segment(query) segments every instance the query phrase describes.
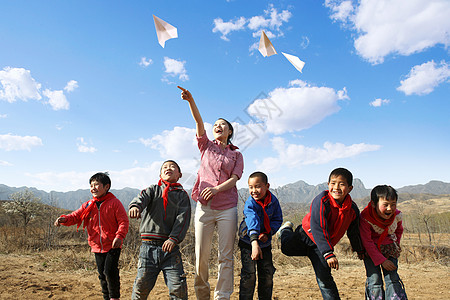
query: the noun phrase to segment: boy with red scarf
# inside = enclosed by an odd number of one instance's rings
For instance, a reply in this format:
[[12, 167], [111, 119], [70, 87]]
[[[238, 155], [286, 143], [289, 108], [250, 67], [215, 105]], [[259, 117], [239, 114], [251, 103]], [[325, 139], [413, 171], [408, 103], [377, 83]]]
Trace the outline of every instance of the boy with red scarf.
[[179, 165], [174, 161], [168, 160], [163, 163], [160, 172], [160, 179], [158, 183], [143, 190], [129, 205], [129, 218], [142, 218], [140, 224], [140, 232], [142, 243], [140, 249], [137, 275], [133, 285], [132, 300], [146, 299], [156, 283], [159, 272], [163, 272], [165, 281], [169, 289], [169, 299], [188, 299], [186, 276], [183, 267], [181, 255], [178, 244], [183, 241], [189, 227], [191, 215], [191, 208], [189, 196], [178, 181], [182, 175]]
[[272, 260], [271, 245], [272, 235], [275, 234], [281, 225], [283, 220], [281, 208], [278, 200], [269, 190], [269, 185], [267, 176], [262, 172], [254, 172], [249, 177], [248, 183], [249, 187], [250, 197], [246, 200], [244, 210], [244, 220], [241, 222], [239, 230], [239, 245], [241, 252], [241, 259], [242, 263], [239, 298], [240, 300], [253, 299], [256, 282], [256, 268], [258, 273], [258, 299], [272, 299], [273, 283], [273, 275], [275, 271]]
[[316, 275], [316, 279], [322, 294], [323, 299], [340, 299], [337, 287], [331, 273], [332, 268], [338, 270], [339, 266], [338, 260], [334, 252], [334, 247], [346, 232], [351, 244], [353, 250], [358, 252], [358, 255], [361, 259], [363, 255], [363, 250], [359, 235], [359, 210], [356, 204], [352, 200], [349, 194], [353, 188], [352, 184], [353, 176], [351, 172], [344, 168], [337, 168], [331, 172], [328, 181], [328, 190], [323, 191], [317, 196], [313, 200], [310, 207], [310, 211], [303, 219], [302, 224], [293, 232], [291, 221], [282, 226], [281, 233], [281, 249], [284, 254], [290, 256], [308, 256], [313, 266]]
[[88, 242], [95, 257], [104, 300], [120, 299], [120, 281], [118, 265], [122, 243], [128, 231], [129, 222], [127, 214], [122, 204], [109, 190], [111, 185], [111, 181], [107, 173], [96, 173], [90, 179], [90, 192], [94, 198], [85, 203], [77, 210], [68, 215], [62, 215], [54, 222], [55, 226], [69, 226], [77, 224], [77, 231], [84, 220], [83, 229], [87, 226], [88, 238]]
[[[366, 299], [407, 299], [403, 284], [397, 272], [398, 264], [398, 258], [401, 252], [400, 241], [403, 232], [402, 219], [402, 214], [396, 207], [398, 196], [396, 190], [390, 186], [384, 185], [378, 185], [371, 192], [371, 200], [365, 209], [361, 212], [360, 221], [360, 233], [362, 242], [367, 254], [364, 260], [367, 278], [365, 291]], [[381, 272], [383, 272], [386, 288], [386, 290], [383, 289], [383, 278]]]

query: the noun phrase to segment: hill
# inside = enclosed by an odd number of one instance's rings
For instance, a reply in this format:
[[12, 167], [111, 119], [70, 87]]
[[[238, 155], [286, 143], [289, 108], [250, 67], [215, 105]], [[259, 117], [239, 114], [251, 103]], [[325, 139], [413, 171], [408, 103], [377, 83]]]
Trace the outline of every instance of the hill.
[[[310, 185], [305, 182], [300, 180], [271, 190], [278, 198], [282, 203], [289, 203], [306, 204], [310, 203], [315, 196], [323, 190], [327, 189], [327, 184]], [[70, 210], [74, 210], [80, 207], [80, 204], [90, 199], [91, 195], [88, 189], [81, 189], [76, 191], [62, 192], [51, 191], [50, 193], [32, 187], [27, 188], [36, 195], [35, 196], [41, 198], [42, 202], [51, 205]], [[437, 195], [450, 194], [450, 183], [434, 180], [426, 184], [412, 185], [399, 188], [400, 197], [400, 201], [404, 201], [413, 199], [420, 200], [427, 200], [433, 198], [433, 195]], [[352, 198], [361, 206], [368, 202], [370, 189], [366, 189], [362, 181], [356, 178], [353, 183], [354, 187], [351, 193]], [[133, 198], [137, 196], [140, 190], [131, 188], [126, 188], [122, 189], [112, 189], [111, 192], [127, 207]], [[11, 194], [27, 189], [26, 187], [10, 187], [0, 183], [0, 200], [8, 200]], [[242, 203], [248, 196], [248, 189], [242, 188], [239, 193]]]

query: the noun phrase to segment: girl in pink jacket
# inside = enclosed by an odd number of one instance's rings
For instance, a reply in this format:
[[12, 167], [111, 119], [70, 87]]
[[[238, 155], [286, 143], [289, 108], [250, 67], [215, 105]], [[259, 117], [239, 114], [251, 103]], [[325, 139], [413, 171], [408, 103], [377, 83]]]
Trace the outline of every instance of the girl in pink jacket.
[[[384, 185], [378, 185], [371, 192], [371, 200], [367, 206], [360, 214], [360, 234], [362, 243], [367, 253], [364, 260], [367, 278], [365, 295], [367, 299], [407, 299], [403, 284], [397, 272], [398, 266], [398, 258], [401, 252], [400, 241], [403, 232], [402, 219], [402, 214], [396, 207], [398, 196], [396, 190], [390, 186]], [[383, 289], [383, 281], [382, 272], [383, 272], [385, 284], [385, 289]]]
[[84, 220], [83, 229], [87, 226], [88, 238], [88, 242], [95, 256], [98, 271], [104, 299], [120, 299], [120, 282], [118, 264], [123, 241], [128, 231], [129, 222], [127, 214], [122, 204], [109, 190], [111, 185], [111, 181], [107, 173], [97, 173], [90, 178], [90, 192], [94, 198], [85, 203], [77, 210], [68, 215], [61, 215], [55, 222], [55, 226], [69, 226], [77, 224], [77, 231]]

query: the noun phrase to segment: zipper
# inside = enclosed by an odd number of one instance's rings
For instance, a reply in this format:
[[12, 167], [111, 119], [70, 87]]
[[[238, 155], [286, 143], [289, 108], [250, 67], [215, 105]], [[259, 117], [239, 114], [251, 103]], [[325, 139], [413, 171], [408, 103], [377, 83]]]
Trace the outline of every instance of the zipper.
[[100, 212], [100, 208], [102, 203], [100, 203], [100, 205], [98, 207], [98, 219], [100, 232], [98, 233], [100, 233], [99, 238], [100, 238], [100, 242], [101, 252], [103, 252], [102, 235], [101, 217]]

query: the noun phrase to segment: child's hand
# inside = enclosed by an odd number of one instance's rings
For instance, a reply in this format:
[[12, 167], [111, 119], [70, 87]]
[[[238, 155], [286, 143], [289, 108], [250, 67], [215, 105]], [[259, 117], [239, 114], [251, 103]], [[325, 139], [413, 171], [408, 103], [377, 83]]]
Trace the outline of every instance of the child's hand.
[[209, 200], [215, 195], [218, 193], [218, 189], [215, 187], [207, 187], [201, 191], [200, 196], [204, 199], [208, 201]]
[[251, 256], [252, 260], [256, 260], [261, 259], [263, 258], [262, 251], [259, 245], [257, 240], [255, 240], [251, 242], [252, 248], [252, 252]]
[[262, 234], [259, 235], [258, 240], [262, 242], [262, 243], [266, 243], [268, 240], [268, 235], [262, 233]]
[[129, 211], [129, 217], [132, 218], [137, 218], [137, 219], [141, 217], [141, 214], [139, 208], [135, 207], [132, 207]]
[[183, 88], [179, 86], [176, 86], [183, 91], [181, 93], [181, 97], [184, 101], [185, 100], [189, 102], [194, 100], [191, 94], [188, 90]]
[[66, 222], [67, 220], [66, 218], [61, 216], [62, 217], [59, 217], [55, 220], [54, 225], [56, 226], [60, 226], [61, 224]]
[[113, 249], [118, 248], [120, 248], [122, 244], [122, 240], [118, 238], [116, 238], [113, 240], [112, 247]]
[[357, 253], [358, 258], [361, 260], [363, 260], [365, 257], [365, 253]]
[[393, 271], [397, 269], [397, 268], [393, 262], [388, 259], [387, 259], [382, 263], [382, 267], [388, 271]]
[[329, 259], [328, 258], [327, 263], [330, 268], [338, 270], [339, 269], [339, 265], [338, 261], [336, 257], [333, 257]]
[[165, 253], [166, 252], [170, 253], [172, 251], [176, 244], [173, 241], [169, 239], [168, 239], [163, 243], [162, 248], [162, 249]]

